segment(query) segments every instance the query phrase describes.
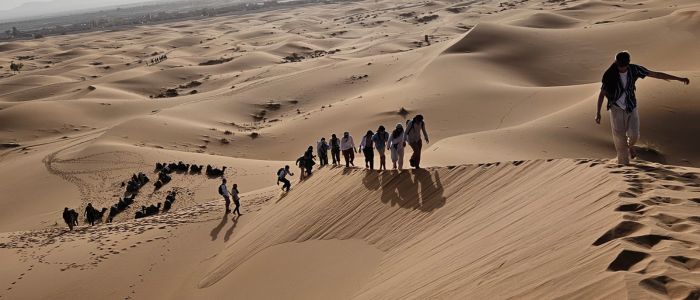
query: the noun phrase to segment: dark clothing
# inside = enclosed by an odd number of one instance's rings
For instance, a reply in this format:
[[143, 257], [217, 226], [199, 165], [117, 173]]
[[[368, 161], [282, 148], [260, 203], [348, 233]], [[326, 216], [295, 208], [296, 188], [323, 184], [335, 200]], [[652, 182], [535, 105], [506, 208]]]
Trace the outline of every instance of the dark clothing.
[[335, 164], [340, 164], [340, 147], [331, 149], [332, 162], [335, 166]]
[[283, 187], [281, 187], [287, 191], [287, 192], [289, 191], [291, 187], [291, 183], [288, 179], [284, 178], [279, 178], [278, 180], [283, 183]]
[[419, 140], [416, 142], [409, 143], [409, 144], [413, 151], [413, 153], [409, 161], [411, 166], [416, 168], [420, 168], [421, 154], [422, 144], [422, 140]]
[[73, 228], [73, 226], [77, 225], [77, 220], [74, 220], [73, 210], [64, 210], [63, 214], [63, 218], [65, 222], [68, 226], [71, 231]]
[[320, 166], [328, 165], [328, 151], [330, 147], [329, 146], [324, 140], [323, 142], [321, 142], [317, 143], [317, 149], [319, 161]]
[[323, 153], [319, 153], [319, 158], [320, 166], [323, 166], [328, 165], [328, 156], [327, 152], [321, 152]]
[[296, 164], [300, 169], [301, 171], [301, 176], [303, 177], [305, 171], [306, 165], [306, 159], [303, 157], [301, 157], [297, 159]]
[[331, 137], [329, 145], [330, 144], [331, 153], [333, 164], [340, 164], [340, 142], [339, 138], [335, 137], [337, 138], [332, 138]]
[[616, 66], [613, 66], [606, 71], [603, 77], [601, 89], [604, 91], [607, 99], [607, 109], [609, 110], [617, 101], [625, 92], [626, 112], [632, 112], [637, 106], [637, 102], [635, 92], [636, 88], [635, 84], [637, 79], [643, 79], [651, 72], [643, 66], [633, 64], [629, 64], [627, 74], [627, 85], [624, 89], [619, 76], [619, 72]]
[[366, 164], [369, 168], [373, 170], [374, 168], [374, 148], [370, 146], [371, 147], [365, 147], [363, 148], [363, 152], [365, 159]]
[[91, 206], [87, 206], [85, 211], [85, 215], [87, 220], [90, 225], [94, 225], [96, 220], [96, 210]]
[[346, 167], [350, 167], [350, 165], [354, 166], [354, 150], [352, 149], [342, 150], [344, 158], [345, 159]]
[[230, 197], [226, 195], [224, 197], [223, 195], [225, 202], [226, 212], [230, 212]]
[[240, 210], [240, 201], [238, 199], [234, 198], [235, 209], [233, 210], [239, 215], [241, 215]]
[[307, 150], [304, 155], [304, 166], [306, 170], [307, 174], [311, 175], [313, 167], [316, 163], [315, 164], [313, 152], [312, 150]]

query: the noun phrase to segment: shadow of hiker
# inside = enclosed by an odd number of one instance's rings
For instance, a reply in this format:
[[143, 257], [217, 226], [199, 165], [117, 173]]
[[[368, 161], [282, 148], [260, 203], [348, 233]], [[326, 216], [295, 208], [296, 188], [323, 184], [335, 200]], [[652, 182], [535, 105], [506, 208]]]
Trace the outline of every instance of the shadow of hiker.
[[438, 171], [434, 171], [432, 175], [428, 170], [422, 169], [413, 170], [415, 181], [419, 186], [420, 208], [423, 211], [429, 212], [444, 206], [446, 202], [446, 197], [444, 197], [444, 188], [441, 181], [440, 176]]
[[374, 191], [378, 190], [380, 188], [381, 184], [380, 179], [377, 172], [373, 170], [364, 170], [365, 174], [365, 175], [362, 180], [363, 185], [369, 190]]
[[229, 212], [225, 213], [222, 219], [218, 225], [212, 229], [210, 233], [211, 239], [213, 241], [215, 241], [218, 237], [219, 234], [228, 221], [228, 218]]
[[227, 242], [228, 242], [238, 222], [238, 220], [240, 217], [241, 216], [237, 216], [232, 219], [233, 222], [231, 226], [226, 232], [224, 237], [224, 241]]
[[382, 172], [379, 176], [378, 180], [381, 187], [381, 201], [392, 206], [397, 205], [403, 208], [414, 209], [429, 212], [444, 206], [446, 202], [446, 198], [444, 195], [444, 188], [437, 170], [433, 174], [423, 168], [418, 170], [398, 172], [394, 171], [388, 172]]
[[356, 169], [353, 167], [343, 167], [342, 174], [343, 175], [350, 175], [352, 173], [353, 169]]

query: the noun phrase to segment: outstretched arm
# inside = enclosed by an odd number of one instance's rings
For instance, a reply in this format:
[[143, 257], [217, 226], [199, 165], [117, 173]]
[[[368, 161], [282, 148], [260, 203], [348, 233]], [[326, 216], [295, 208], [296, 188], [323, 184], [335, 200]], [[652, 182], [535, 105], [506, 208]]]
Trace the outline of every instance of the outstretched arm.
[[668, 80], [673, 80], [681, 82], [687, 85], [691, 82], [688, 78], [679, 77], [665, 73], [661, 72], [650, 71], [648, 75], [649, 77], [670, 81]]
[[605, 94], [603, 89], [601, 89], [598, 97], [597, 106], [597, 112], [596, 116], [595, 121], [597, 124], [600, 124], [601, 120], [601, 111], [604, 99], [604, 94]]

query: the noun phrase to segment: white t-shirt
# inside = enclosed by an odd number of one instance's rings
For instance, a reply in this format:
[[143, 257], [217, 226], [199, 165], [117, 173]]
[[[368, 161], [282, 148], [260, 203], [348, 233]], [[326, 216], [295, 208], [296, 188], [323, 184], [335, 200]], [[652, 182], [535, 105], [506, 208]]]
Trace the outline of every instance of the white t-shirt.
[[629, 70], [627, 71], [619, 74], [623, 89], [623, 92], [616, 102], [617, 105], [624, 110], [626, 109], [626, 90], [628, 83], [628, 74]]

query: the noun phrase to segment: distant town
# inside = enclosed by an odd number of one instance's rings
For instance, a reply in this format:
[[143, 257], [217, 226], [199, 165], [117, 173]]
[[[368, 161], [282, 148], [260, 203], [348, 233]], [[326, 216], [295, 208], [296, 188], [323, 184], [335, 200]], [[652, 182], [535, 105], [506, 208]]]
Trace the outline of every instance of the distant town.
[[227, 15], [249, 13], [295, 6], [312, 4], [341, 2], [345, 0], [277, 0], [255, 1], [232, 3], [228, 1], [214, 0], [204, 1], [182, 1], [133, 6], [118, 7], [96, 11], [32, 19], [12, 22], [0, 23], [0, 41], [6, 41], [18, 39], [38, 39], [46, 36], [71, 34], [101, 30], [115, 30], [135, 26]]

